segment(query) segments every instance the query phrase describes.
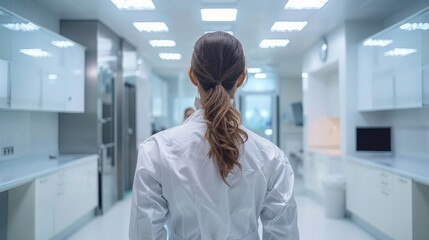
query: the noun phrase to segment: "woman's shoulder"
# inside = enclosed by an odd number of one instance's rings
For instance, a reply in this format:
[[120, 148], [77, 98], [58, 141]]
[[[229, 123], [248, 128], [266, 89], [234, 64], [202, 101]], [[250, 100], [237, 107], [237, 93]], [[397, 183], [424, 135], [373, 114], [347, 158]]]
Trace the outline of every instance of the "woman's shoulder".
[[153, 135], [144, 141], [141, 145], [147, 145], [151, 146], [155, 145], [164, 147], [171, 146], [187, 146], [191, 144], [196, 141], [201, 141], [201, 138], [204, 138], [204, 135], [206, 127], [205, 124], [203, 124], [192, 122], [184, 123], [180, 125], [159, 132]]
[[250, 130], [244, 127], [241, 128], [247, 133], [248, 137], [247, 145], [248, 144], [249, 145], [253, 144], [254, 146], [252, 147], [256, 147], [258, 151], [261, 156], [262, 157], [268, 160], [270, 160], [275, 159], [281, 157], [281, 159], [284, 155], [283, 151], [280, 148], [270, 141], [268, 139], [264, 138]]

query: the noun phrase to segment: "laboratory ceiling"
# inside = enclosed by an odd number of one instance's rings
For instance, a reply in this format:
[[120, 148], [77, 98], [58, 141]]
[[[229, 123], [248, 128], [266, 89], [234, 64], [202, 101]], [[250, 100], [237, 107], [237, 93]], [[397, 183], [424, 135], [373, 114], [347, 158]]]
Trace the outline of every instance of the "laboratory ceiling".
[[[123, 37], [136, 46], [149, 66], [159, 75], [168, 79], [186, 70], [189, 65], [194, 43], [205, 31], [215, 30], [230, 31], [241, 41], [244, 47], [247, 61], [249, 67], [261, 67], [268, 68], [282, 76], [300, 76], [302, 55], [304, 51], [320, 40], [322, 36], [333, 30], [346, 20], [355, 21], [372, 21], [381, 23], [390, 18], [397, 12], [413, 4], [427, 3], [427, 0], [329, 0], [324, 7], [318, 10], [287, 10], [283, 9], [288, 0], [153, 0], [156, 10], [142, 10], [134, 11], [120, 10], [109, 0], [34, 0], [62, 19], [98, 19], [119, 35]], [[202, 22], [200, 10], [204, 8], [238, 8], [237, 20], [233, 22]], [[164, 21], [167, 25], [170, 31], [161, 33], [153, 33], [139, 32], [132, 24], [138, 21]], [[301, 32], [270, 32], [271, 27], [275, 21], [308, 21], [307, 25]], [[286, 38], [291, 41], [285, 48], [268, 48], [264, 49], [259, 47], [260, 42], [267, 38]], [[168, 49], [154, 48], [148, 42], [154, 39], [170, 39], [176, 41], [176, 46]], [[157, 55], [162, 52], [182, 53], [182, 60], [163, 60]]]

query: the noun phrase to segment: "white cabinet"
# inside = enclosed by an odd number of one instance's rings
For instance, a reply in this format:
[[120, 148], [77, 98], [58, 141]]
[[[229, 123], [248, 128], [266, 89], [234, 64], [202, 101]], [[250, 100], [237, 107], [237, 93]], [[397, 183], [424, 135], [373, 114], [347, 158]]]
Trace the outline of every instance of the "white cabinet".
[[[9, 108], [10, 102], [10, 68], [11, 54], [11, 50], [10, 46], [12, 45], [12, 32], [5, 28], [0, 26], [0, 108]], [[0, 25], [9, 23], [13, 21], [13, 16], [4, 12], [0, 17]]]
[[34, 182], [10, 190], [8, 196], [9, 200], [8, 213], [8, 239], [29, 239], [42, 240], [49, 239], [60, 233], [79, 219], [94, 210], [98, 204], [98, 188], [97, 157], [95, 156], [82, 163], [74, 166], [67, 167], [53, 174], [36, 179]]
[[90, 163], [59, 171], [57, 174], [57, 184], [55, 194], [55, 233], [60, 232], [72, 223], [79, 219], [83, 215], [95, 208], [98, 204], [97, 189], [97, 162], [94, 161]]
[[412, 196], [413, 182], [409, 179], [383, 170], [354, 163], [347, 162], [347, 198], [347, 209], [377, 229], [393, 239], [403, 240], [420, 239], [413, 237], [413, 224], [415, 221], [413, 218], [413, 208], [419, 209], [418, 204], [413, 202]]
[[393, 190], [392, 194], [393, 198], [392, 205], [392, 210], [393, 208], [396, 216], [396, 218], [392, 218], [393, 222], [392, 227], [392, 236], [394, 236], [394, 239], [413, 239], [413, 223], [412, 208], [413, 204], [412, 199], [412, 182], [410, 179], [399, 176], [394, 175], [392, 180], [393, 184]]
[[51, 238], [54, 234], [54, 220], [52, 217], [54, 213], [54, 195], [55, 179], [56, 181], [55, 175], [50, 175], [35, 180], [35, 223], [35, 239], [41, 239], [39, 240], [47, 239]]
[[85, 61], [84, 63], [85, 55], [84, 49], [78, 50], [71, 48], [61, 49], [60, 60], [60, 66], [62, 70], [62, 74], [64, 78], [65, 84], [65, 91], [64, 95], [65, 105], [65, 111], [70, 112], [84, 112], [85, 100], [85, 84], [84, 77]]
[[424, 87], [425, 76], [424, 69], [425, 63], [429, 53], [426, 49], [425, 34], [423, 30], [414, 27], [408, 22], [419, 22], [424, 18], [428, 18], [429, 12], [427, 11], [403, 21], [387, 29], [364, 40], [358, 47], [358, 67], [359, 109], [363, 111], [422, 107], [426, 104], [425, 97], [426, 93]]
[[8, 196], [8, 226], [7, 239], [18, 239], [41, 240], [50, 239], [54, 234], [54, 220], [53, 216], [54, 210], [54, 189], [56, 178], [55, 174], [37, 178], [34, 182], [18, 187], [9, 191]]
[[[85, 49], [80, 45], [48, 30], [42, 28], [24, 19], [3, 10], [3, 15], [10, 19], [5, 19], [1, 17], [0, 21], [10, 24], [10, 27], [4, 27], [0, 28], [0, 71], [0, 88], [5, 85], [4, 65], [1, 61], [6, 61], [9, 67], [7, 86], [8, 91], [0, 90], [0, 108], [8, 108], [12, 109], [46, 111], [65, 112], [84, 112], [84, 77]], [[28, 29], [24, 31], [21, 28], [25, 25]], [[7, 104], [4, 104], [6, 95], [7, 94]]]

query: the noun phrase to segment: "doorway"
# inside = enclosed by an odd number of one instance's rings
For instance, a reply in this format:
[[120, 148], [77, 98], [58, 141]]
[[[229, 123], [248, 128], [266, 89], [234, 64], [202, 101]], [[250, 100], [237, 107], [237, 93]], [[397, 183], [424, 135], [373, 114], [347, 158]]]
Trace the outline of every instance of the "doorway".
[[250, 130], [263, 137], [278, 145], [279, 141], [278, 118], [279, 114], [278, 110], [278, 96], [274, 93], [268, 93], [241, 93], [239, 103], [239, 109], [242, 115], [243, 125]]

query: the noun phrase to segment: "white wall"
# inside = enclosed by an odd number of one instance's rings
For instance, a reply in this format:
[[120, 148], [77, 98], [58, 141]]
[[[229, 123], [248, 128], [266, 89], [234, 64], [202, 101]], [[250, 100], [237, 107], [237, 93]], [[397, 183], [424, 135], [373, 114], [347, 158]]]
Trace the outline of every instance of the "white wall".
[[347, 22], [345, 30], [346, 40], [346, 48], [344, 64], [347, 67], [345, 71], [343, 84], [340, 83], [340, 97], [341, 101], [340, 106], [340, 113], [342, 124], [341, 129], [343, 129], [342, 133], [343, 145], [343, 154], [348, 155], [355, 153], [355, 127], [361, 124], [361, 117], [358, 111], [358, 98], [357, 59], [357, 49], [359, 42], [381, 30], [381, 27], [379, 23], [367, 22]]
[[152, 129], [159, 131], [160, 129], [164, 129], [169, 127], [169, 122], [170, 108], [171, 104], [169, 99], [171, 94], [169, 89], [169, 85], [166, 81], [155, 74], [151, 71], [150, 69], [148, 73], [150, 84], [150, 99], [149, 103], [150, 105], [150, 109], [151, 123], [153, 123]]
[[14, 155], [4, 156], [0, 155], [0, 160], [44, 154], [45, 155], [53, 155], [58, 154], [58, 114], [54, 113], [33, 112], [15, 111], [10, 111], [0, 110], [0, 148], [10, 146], [14, 147]]
[[136, 119], [137, 139], [136, 143], [138, 145], [148, 138], [152, 134], [151, 119], [152, 114], [151, 107], [151, 84], [150, 77], [151, 73], [150, 70], [143, 61], [138, 70], [139, 74], [137, 78], [136, 85]]
[[186, 72], [182, 72], [178, 77], [177, 82], [177, 95], [175, 100], [174, 101], [174, 126], [183, 122], [184, 110], [190, 107], [194, 107], [194, 102], [197, 95], [197, 89], [191, 82]]
[[[0, 160], [43, 154], [46, 155], [58, 153], [58, 113], [53, 113], [33, 112], [0, 110], [0, 151], [3, 147], [10, 146], [14, 146], [14, 154], [6, 157], [0, 154]], [[9, 10], [33, 22], [56, 32], [59, 30], [59, 17], [47, 11], [33, 1], [29, 0], [0, 0], [0, 6], [5, 9]]]
[[[343, 99], [338, 94], [339, 105], [330, 106], [330, 100], [338, 100], [334, 98], [330, 99], [328, 96], [330, 92], [341, 88], [347, 82], [346, 75], [345, 51], [346, 47], [345, 24], [342, 24], [333, 31], [326, 35], [328, 46], [328, 54], [325, 63], [320, 59], [319, 54], [321, 43], [319, 42], [314, 45], [304, 54], [303, 63], [303, 71], [309, 74], [308, 78], [304, 80], [305, 89], [304, 94], [304, 114], [305, 112], [304, 143], [305, 149], [313, 147], [336, 148], [340, 147], [340, 139], [344, 137], [339, 135], [339, 129], [343, 129], [343, 126], [341, 113], [334, 118], [331, 113], [334, 107], [341, 109], [344, 104]], [[329, 81], [335, 76], [335, 89], [329, 88]]]

